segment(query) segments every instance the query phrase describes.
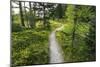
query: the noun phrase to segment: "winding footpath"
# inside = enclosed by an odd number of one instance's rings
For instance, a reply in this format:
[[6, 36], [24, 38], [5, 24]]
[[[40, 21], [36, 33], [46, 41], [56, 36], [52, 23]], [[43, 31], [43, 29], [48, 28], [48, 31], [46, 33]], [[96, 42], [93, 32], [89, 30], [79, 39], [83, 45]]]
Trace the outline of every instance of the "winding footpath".
[[50, 45], [49, 44], [50, 50], [50, 63], [60, 63], [64, 62], [63, 59], [62, 52], [60, 47], [57, 41], [56, 40], [56, 34], [55, 36], [56, 31], [60, 30], [62, 27], [58, 28], [56, 30], [52, 31], [49, 37]]

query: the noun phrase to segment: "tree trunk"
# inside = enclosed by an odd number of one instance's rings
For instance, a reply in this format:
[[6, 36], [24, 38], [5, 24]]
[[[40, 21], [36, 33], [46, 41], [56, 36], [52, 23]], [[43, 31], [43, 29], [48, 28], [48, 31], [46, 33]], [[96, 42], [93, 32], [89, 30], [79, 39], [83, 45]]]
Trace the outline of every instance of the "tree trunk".
[[24, 13], [26, 21], [27, 27], [29, 28], [28, 18], [26, 9], [25, 5], [25, 1], [24, 4], [24, 9], [25, 13]]
[[22, 8], [22, 4], [19, 0], [19, 4], [20, 12], [21, 24], [23, 26], [25, 26], [24, 21], [23, 13]]
[[30, 9], [28, 10], [30, 10], [30, 14], [29, 19], [30, 27], [33, 28], [33, 24], [34, 20], [33, 21], [34, 18], [32, 12], [32, 6], [30, 1], [29, 4]]
[[35, 28], [35, 23], [36, 19], [35, 18], [36, 12], [35, 8], [36, 6], [36, 2], [35, 4], [34, 2], [33, 7], [34, 15], [33, 13], [34, 19], [34, 23], [33, 24]]
[[43, 18], [44, 26], [46, 26], [46, 22], [45, 13], [45, 5], [43, 3], [43, 10], [44, 14]]

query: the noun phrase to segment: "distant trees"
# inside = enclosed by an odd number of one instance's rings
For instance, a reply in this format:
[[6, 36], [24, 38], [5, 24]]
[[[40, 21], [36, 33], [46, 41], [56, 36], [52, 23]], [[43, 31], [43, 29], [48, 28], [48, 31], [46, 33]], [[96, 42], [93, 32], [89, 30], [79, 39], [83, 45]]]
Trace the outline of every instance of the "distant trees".
[[[66, 6], [61, 4], [57, 4], [45, 3], [27, 2], [18, 1], [14, 1], [14, 3], [15, 3], [20, 6], [16, 8], [19, 8], [20, 12], [20, 15], [21, 25], [24, 27], [28, 26], [26, 27], [30, 28], [34, 28], [35, 27], [35, 23], [40, 20], [41, 22], [41, 20], [44, 22], [42, 22], [44, 26], [45, 27], [49, 28], [50, 26], [49, 19], [52, 19], [50, 18], [54, 19], [58, 18], [59, 19], [63, 18], [65, 14], [65, 10]], [[24, 4], [28, 3], [27, 4], [27, 5]], [[27, 21], [27, 25], [26, 23]], [[17, 3], [18, 2], [20, 3]]]
[[55, 10], [55, 17], [59, 19], [64, 18], [65, 15], [65, 11], [66, 5], [62, 4], [58, 4]]
[[56, 15], [58, 18], [62, 18], [63, 16], [63, 9], [61, 4], [58, 4], [57, 8], [56, 9]]
[[[25, 3], [27, 3], [25, 2], [18, 1], [19, 3], [20, 4], [17, 3], [17, 5], [19, 5], [20, 15], [21, 25], [24, 27], [28, 26], [26, 27], [31, 28], [35, 27], [35, 25], [36, 21], [41, 20], [43, 21], [44, 27], [50, 27], [49, 19], [52, 17], [56, 17], [54, 16], [55, 10], [56, 8], [54, 4], [44, 3], [38, 3], [32, 2], [28, 2], [27, 1], [28, 5], [26, 7]], [[59, 9], [63, 7], [61, 6], [60, 4]], [[57, 14], [64, 13], [60, 11], [60, 13]], [[16, 1], [14, 1], [15, 3], [17, 2]], [[59, 11], [55, 11], [58, 12], [59, 12]], [[27, 25], [26, 23], [27, 21]]]

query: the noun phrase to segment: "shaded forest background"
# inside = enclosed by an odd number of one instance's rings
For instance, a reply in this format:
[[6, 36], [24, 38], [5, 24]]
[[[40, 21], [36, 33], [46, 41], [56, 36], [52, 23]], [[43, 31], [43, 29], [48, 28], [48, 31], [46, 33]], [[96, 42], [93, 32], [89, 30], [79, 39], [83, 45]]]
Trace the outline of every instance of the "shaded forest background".
[[[11, 1], [11, 15], [12, 33], [12, 52], [11, 58], [12, 60], [12, 66], [30, 65], [35, 64], [48, 64], [49, 62], [49, 42], [48, 38], [51, 32], [52, 31], [62, 26], [64, 27], [60, 30], [56, 32], [56, 37], [63, 51], [63, 55], [65, 63], [66, 62], [70, 62], [89, 61], [95, 61], [96, 59], [96, 30], [96, 7], [94, 6], [84, 5], [80, 5], [62, 4], [51, 3], [35, 2], [17, 1]], [[19, 11], [18, 13], [14, 13], [17, 12], [13, 9], [19, 9]], [[17, 7], [13, 5], [13, 3], [19, 6], [17, 6]]]

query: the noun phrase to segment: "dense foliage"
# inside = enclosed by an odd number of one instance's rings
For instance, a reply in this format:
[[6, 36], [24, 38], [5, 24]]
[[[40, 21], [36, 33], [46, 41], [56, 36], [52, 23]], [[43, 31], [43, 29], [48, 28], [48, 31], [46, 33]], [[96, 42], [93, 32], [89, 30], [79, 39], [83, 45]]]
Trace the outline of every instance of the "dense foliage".
[[95, 6], [81, 5], [73, 5], [57, 4], [45, 3], [27, 2], [29, 3], [28, 5], [30, 6], [25, 6], [25, 2], [23, 2], [19, 1], [21, 2], [16, 2], [14, 3], [19, 3], [19, 7], [20, 13], [16, 14], [12, 13], [12, 39], [12, 46], [11, 44], [12, 49], [12, 53], [11, 57], [12, 61], [12, 66], [18, 66], [36, 64], [48, 64], [49, 62], [50, 56], [49, 46], [49, 42], [48, 38], [52, 30], [53, 32], [55, 29], [60, 27], [62, 26], [64, 27], [60, 30], [56, 31], [56, 37], [60, 47], [61, 47], [65, 63], [66, 62], [85, 61], [93, 61], [95, 60], [96, 52], [96, 47], [95, 38], [96, 34], [95, 33], [96, 25]]
[[77, 6], [69, 5], [67, 9], [66, 17], [67, 16], [68, 16], [67, 19], [67, 23], [64, 27], [60, 32], [57, 32], [57, 37], [58, 41], [61, 45], [62, 48], [64, 52], [64, 57], [66, 62], [81, 61], [91, 61], [95, 60], [95, 54], [96, 56], [95, 51], [95, 7], [89, 6]]
[[48, 36], [49, 32], [47, 31], [40, 31], [42, 32], [31, 30], [25, 30], [27, 31], [20, 32], [16, 32], [12, 33], [12, 45], [13, 43], [12, 48], [12, 58], [13, 60], [12, 61], [13, 65], [23, 65], [38, 64], [45, 64], [49, 62], [49, 58], [48, 43]]

